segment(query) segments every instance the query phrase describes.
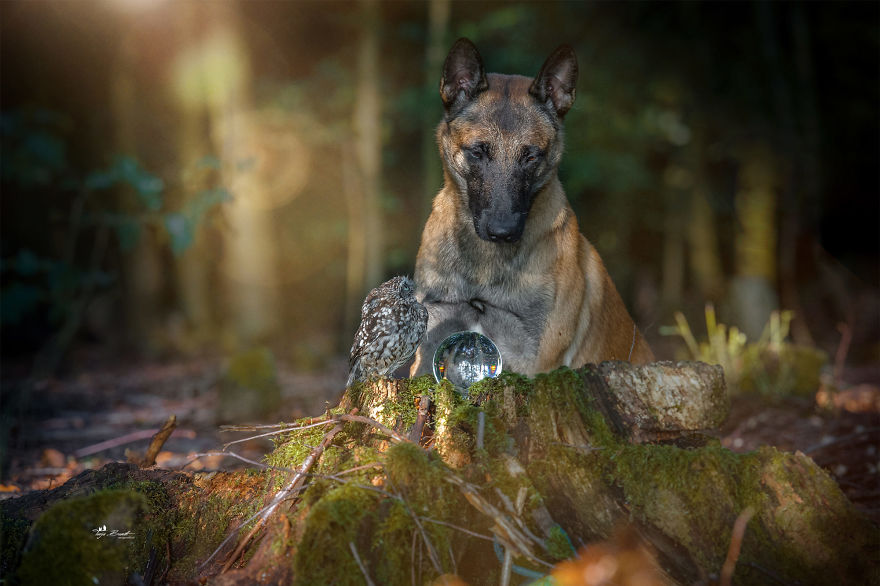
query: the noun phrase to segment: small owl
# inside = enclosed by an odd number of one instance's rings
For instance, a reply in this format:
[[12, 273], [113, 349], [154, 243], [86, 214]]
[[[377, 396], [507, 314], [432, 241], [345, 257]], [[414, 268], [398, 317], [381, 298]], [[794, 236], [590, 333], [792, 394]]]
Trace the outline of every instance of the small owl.
[[398, 276], [371, 290], [362, 304], [361, 319], [350, 353], [350, 372], [347, 385], [373, 377], [391, 375], [415, 353], [426, 331], [428, 318], [427, 309], [414, 298], [414, 282], [408, 277]]

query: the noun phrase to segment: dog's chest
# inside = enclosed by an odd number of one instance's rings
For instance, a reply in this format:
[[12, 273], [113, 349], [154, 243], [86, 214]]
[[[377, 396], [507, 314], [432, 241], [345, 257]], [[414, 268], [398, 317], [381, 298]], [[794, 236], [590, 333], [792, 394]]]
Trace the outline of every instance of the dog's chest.
[[521, 372], [531, 372], [534, 367], [542, 334], [553, 303], [553, 292], [544, 275], [518, 274], [493, 282], [477, 283], [461, 274], [448, 274], [442, 290], [426, 291], [425, 304], [429, 312], [429, 336], [435, 343], [451, 333], [464, 330], [480, 332], [492, 339], [501, 352], [506, 369]]

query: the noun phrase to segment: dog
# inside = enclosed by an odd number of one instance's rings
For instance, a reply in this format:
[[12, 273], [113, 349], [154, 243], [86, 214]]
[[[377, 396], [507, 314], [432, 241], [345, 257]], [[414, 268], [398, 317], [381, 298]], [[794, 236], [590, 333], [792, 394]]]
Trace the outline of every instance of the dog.
[[563, 119], [575, 100], [578, 66], [573, 48], [563, 44], [549, 56], [534, 79], [516, 75], [486, 74], [481, 56], [471, 40], [461, 38], [453, 45], [444, 63], [440, 91], [445, 113], [436, 134], [444, 172], [444, 186], [435, 198], [422, 237], [415, 265], [416, 298], [429, 310], [428, 330], [409, 372], [413, 377], [431, 371], [434, 350], [447, 335], [464, 330], [478, 331], [493, 340], [501, 352], [504, 369], [530, 375], [563, 366], [576, 367], [605, 360], [653, 361], [653, 353], [628, 313], [596, 250], [579, 231], [577, 220], [558, 179], [557, 170], [563, 151]]

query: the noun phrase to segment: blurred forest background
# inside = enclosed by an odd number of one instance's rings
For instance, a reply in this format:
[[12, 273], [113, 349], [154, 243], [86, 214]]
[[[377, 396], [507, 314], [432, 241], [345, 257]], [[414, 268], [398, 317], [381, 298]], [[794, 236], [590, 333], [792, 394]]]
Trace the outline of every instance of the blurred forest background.
[[631, 312], [662, 358], [672, 358], [680, 340], [659, 335], [679, 310], [702, 336], [705, 302], [714, 302], [721, 319], [756, 339], [774, 308], [792, 310], [791, 338], [835, 355], [845, 331], [851, 340], [846, 360], [855, 365], [880, 362], [880, 172], [880, 10], [876, 2], [524, 2], [203, 2], [147, 0], [96, 0], [88, 2], [0, 2], [2, 189], [1, 269], [3, 378], [60, 371], [74, 365], [77, 349], [90, 348], [112, 358], [226, 354], [258, 344], [271, 347], [277, 359], [298, 370], [319, 370], [347, 355], [365, 292], [391, 275], [412, 273], [421, 230], [442, 178], [433, 132], [442, 112], [437, 89], [443, 58], [456, 37], [467, 36], [477, 44], [489, 71], [534, 75], [553, 49], [564, 41], [576, 49], [580, 66], [577, 100], [566, 120], [567, 152], [560, 173], [584, 234], [598, 249]]

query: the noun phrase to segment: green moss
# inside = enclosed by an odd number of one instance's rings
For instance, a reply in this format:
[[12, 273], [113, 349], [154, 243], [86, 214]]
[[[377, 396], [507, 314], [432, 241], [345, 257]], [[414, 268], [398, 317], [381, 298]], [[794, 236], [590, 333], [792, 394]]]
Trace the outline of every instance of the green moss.
[[[191, 579], [200, 563], [209, 556], [237, 524], [253, 515], [264, 504], [260, 493], [247, 487], [244, 483], [234, 486], [222, 481], [218, 482], [215, 477], [210, 485], [191, 485], [186, 493], [179, 496], [177, 508], [177, 518], [170, 536], [171, 547], [173, 554], [173, 563], [168, 577], [171, 582]], [[242, 530], [246, 530], [253, 525], [246, 525]]]
[[[84, 497], [57, 502], [36, 521], [33, 527], [16, 577], [24, 584], [77, 585], [95, 583], [125, 583], [128, 575], [134, 572], [142, 573], [146, 562], [143, 549], [150, 528], [142, 522], [149, 509], [149, 500], [139, 493], [128, 490], [106, 490]], [[102, 538], [93, 530], [106, 527], [106, 533]], [[128, 539], [116, 535], [129, 533], [134, 538]]]
[[[363, 584], [363, 576], [351, 552], [349, 543], [359, 543], [358, 537], [361, 526], [372, 513], [378, 498], [374, 493], [355, 486], [343, 485], [328, 492], [312, 506], [306, 519], [306, 527], [298, 546], [294, 561], [296, 584]], [[358, 547], [362, 560], [368, 552]]]
[[486, 399], [496, 398], [507, 389], [513, 390], [515, 394], [522, 396], [530, 394], [532, 387], [532, 383], [529, 378], [517, 373], [505, 372], [494, 378], [486, 378], [476, 383], [469, 388], [468, 396], [476, 403], [481, 403]]
[[418, 410], [416, 398], [420, 395], [414, 394], [414, 387], [409, 384], [404, 384], [399, 387], [397, 398], [393, 399], [387, 399], [381, 405], [381, 418], [382, 422], [392, 428], [405, 429], [411, 428], [415, 423], [418, 417]]
[[408, 386], [413, 395], [418, 396], [424, 394], [433, 395], [439, 385], [431, 374], [427, 374], [407, 380]]
[[554, 525], [551, 529], [547, 537], [546, 542], [548, 554], [553, 561], [560, 561], [572, 557], [576, 552], [570, 539], [565, 531], [558, 525]]
[[[329, 424], [298, 430], [293, 430], [289, 433], [274, 436], [275, 449], [265, 457], [266, 463], [274, 467], [294, 469], [301, 465], [314, 448], [319, 445], [333, 424]], [[327, 449], [332, 451], [332, 446]]]
[[[713, 558], [699, 560], [703, 567], [720, 567], [724, 560], [724, 553], [729, 542], [729, 528], [741, 509], [739, 502], [727, 499], [728, 495], [735, 495], [739, 489], [736, 482], [740, 465], [737, 455], [723, 448], [717, 442], [698, 450], [686, 450], [671, 446], [645, 445], [627, 445], [609, 456], [606, 469], [607, 481], [622, 486], [626, 500], [641, 520], [650, 522], [678, 540], [690, 551], [712, 551]], [[668, 515], [673, 510], [696, 513], [693, 515]], [[705, 543], [712, 543], [712, 548], [706, 548]]]

